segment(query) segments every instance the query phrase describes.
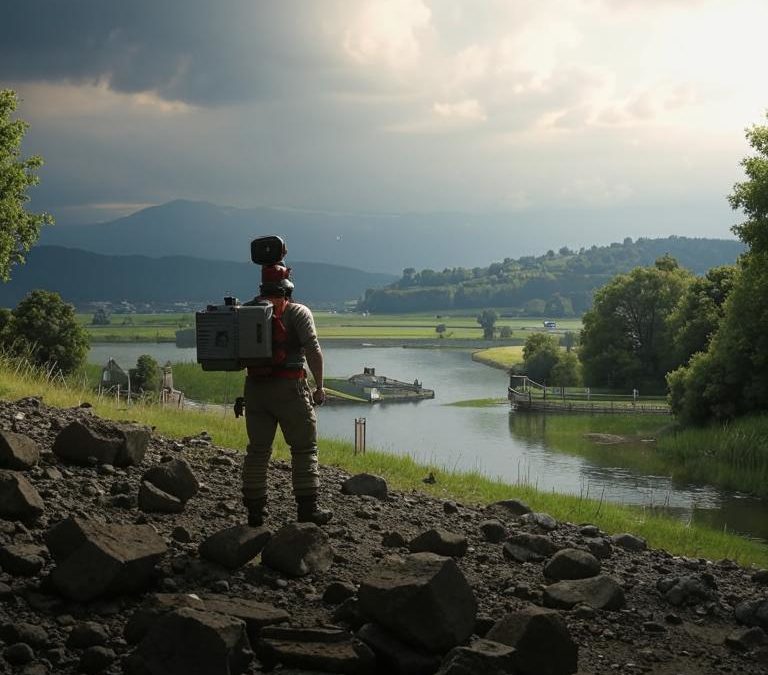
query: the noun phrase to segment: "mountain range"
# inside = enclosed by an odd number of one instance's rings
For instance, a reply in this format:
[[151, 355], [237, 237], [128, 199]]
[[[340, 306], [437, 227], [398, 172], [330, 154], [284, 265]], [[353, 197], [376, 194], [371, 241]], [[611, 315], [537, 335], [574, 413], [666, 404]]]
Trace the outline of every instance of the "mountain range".
[[[561, 222], [550, 214], [547, 219], [535, 212], [470, 214], [450, 213], [350, 214], [280, 208], [235, 208], [198, 201], [177, 200], [138, 211], [123, 218], [94, 225], [60, 225], [44, 228], [40, 243], [80, 249], [109, 255], [184, 256], [245, 262], [249, 260], [249, 243], [255, 236], [277, 233], [285, 238], [289, 253], [288, 259], [340, 265], [363, 270], [400, 274], [405, 268], [432, 269], [484, 266], [507, 257], [539, 255], [551, 248], [567, 245], [573, 247], [608, 244], [604, 230], [595, 227], [587, 211], [572, 213]], [[622, 213], [617, 213], [615, 230], [619, 238], [634, 234], [622, 228]], [[653, 230], [674, 232], [674, 223], [657, 223]]]
[[[86, 251], [55, 246], [36, 246], [28, 255], [26, 264], [14, 268], [11, 281], [0, 285], [0, 306], [15, 306], [31, 289], [42, 288], [58, 292], [66, 301], [79, 305], [96, 301], [143, 303], [220, 303], [225, 295], [234, 295], [242, 300], [251, 298], [257, 294], [260, 281], [260, 268], [250, 262], [236, 262], [177, 256], [154, 258], [137, 255], [107, 256]], [[297, 299], [317, 305], [339, 303], [362, 296], [367, 288], [385, 285], [397, 279], [394, 275], [369, 273], [357, 269], [313, 262], [291, 262], [292, 276], [296, 285], [295, 295]]]

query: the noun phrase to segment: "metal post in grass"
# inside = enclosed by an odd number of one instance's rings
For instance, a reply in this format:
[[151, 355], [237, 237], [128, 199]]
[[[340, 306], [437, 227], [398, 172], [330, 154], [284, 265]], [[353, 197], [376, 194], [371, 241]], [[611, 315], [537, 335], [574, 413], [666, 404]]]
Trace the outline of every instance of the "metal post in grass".
[[365, 454], [366, 448], [366, 418], [362, 417], [363, 418], [355, 418], [355, 449], [354, 454], [357, 455], [358, 453]]

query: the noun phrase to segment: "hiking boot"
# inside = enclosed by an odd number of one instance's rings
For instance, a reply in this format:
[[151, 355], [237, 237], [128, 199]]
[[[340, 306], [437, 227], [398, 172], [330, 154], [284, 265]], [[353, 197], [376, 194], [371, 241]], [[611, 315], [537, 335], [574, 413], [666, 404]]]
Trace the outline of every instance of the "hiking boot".
[[298, 522], [312, 522], [321, 526], [327, 524], [331, 519], [333, 515], [332, 511], [319, 508], [318, 503], [318, 499], [316, 495], [302, 496], [296, 497], [297, 505], [297, 518]]
[[268, 514], [267, 511], [267, 498], [261, 498], [247, 499], [247, 498], [243, 500], [248, 514], [248, 525], [251, 527], [261, 527], [266, 519]]

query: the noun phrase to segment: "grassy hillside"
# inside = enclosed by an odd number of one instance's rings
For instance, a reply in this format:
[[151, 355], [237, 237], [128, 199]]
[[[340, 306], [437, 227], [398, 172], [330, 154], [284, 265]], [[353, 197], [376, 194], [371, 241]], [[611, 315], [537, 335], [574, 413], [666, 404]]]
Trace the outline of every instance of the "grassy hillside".
[[581, 315], [591, 304], [592, 293], [616, 275], [640, 266], [647, 266], [666, 253], [675, 257], [683, 266], [700, 275], [715, 266], [734, 263], [745, 247], [739, 242], [734, 240], [695, 239], [680, 237], [670, 237], [666, 239], [625, 239], [623, 243], [574, 251], [564, 247], [537, 257], [527, 256], [516, 259], [508, 258], [485, 267], [444, 269], [443, 271], [406, 269], [398, 281], [385, 288], [368, 290], [360, 308], [373, 312], [391, 312], [499, 307], [514, 308], [520, 315], [556, 318]]

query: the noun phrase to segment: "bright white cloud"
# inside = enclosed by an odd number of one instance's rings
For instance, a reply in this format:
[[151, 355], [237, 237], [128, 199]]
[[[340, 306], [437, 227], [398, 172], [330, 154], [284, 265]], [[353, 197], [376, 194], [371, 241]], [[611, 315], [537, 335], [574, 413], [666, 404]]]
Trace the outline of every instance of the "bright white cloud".
[[381, 64], [397, 69], [413, 66], [417, 64], [422, 53], [421, 39], [430, 22], [431, 10], [420, 0], [366, 0], [344, 33], [343, 46], [347, 54], [360, 64]]
[[448, 103], [434, 103], [433, 110], [438, 117], [478, 122], [486, 120], [487, 117], [482, 105], [475, 99], [467, 99]]

